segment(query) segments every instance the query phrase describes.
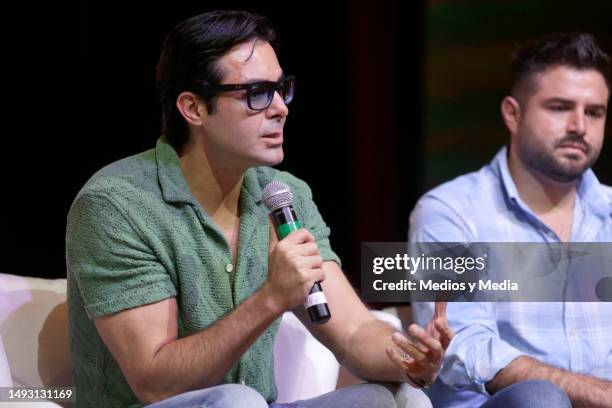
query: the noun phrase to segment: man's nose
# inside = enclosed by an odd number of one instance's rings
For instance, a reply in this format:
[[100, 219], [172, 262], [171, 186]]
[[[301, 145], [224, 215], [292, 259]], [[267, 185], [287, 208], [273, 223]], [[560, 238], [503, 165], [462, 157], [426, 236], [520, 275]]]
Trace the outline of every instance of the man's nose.
[[586, 134], [586, 117], [585, 113], [581, 110], [575, 110], [569, 119], [568, 128], [568, 133], [570, 132], [582, 136]]
[[281, 119], [285, 118], [289, 114], [289, 110], [283, 99], [279, 93], [275, 91], [272, 102], [266, 111], [267, 116], [272, 119], [274, 118]]

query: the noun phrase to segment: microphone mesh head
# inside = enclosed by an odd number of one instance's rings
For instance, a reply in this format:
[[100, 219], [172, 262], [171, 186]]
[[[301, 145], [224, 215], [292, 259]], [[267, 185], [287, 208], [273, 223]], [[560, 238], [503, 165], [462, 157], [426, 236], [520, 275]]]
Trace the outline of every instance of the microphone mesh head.
[[277, 181], [273, 181], [266, 185], [263, 191], [262, 195], [262, 199], [269, 210], [273, 211], [281, 207], [288, 206], [293, 204], [293, 195], [290, 189], [286, 184]]

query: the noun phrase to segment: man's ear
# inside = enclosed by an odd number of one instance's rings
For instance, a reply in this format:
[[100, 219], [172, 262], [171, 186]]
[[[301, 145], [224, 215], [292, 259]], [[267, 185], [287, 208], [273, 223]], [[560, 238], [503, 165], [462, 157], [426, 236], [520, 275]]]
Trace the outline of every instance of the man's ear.
[[178, 95], [176, 102], [177, 109], [189, 124], [196, 126], [200, 126], [206, 120], [208, 113], [206, 106], [198, 96], [191, 92], [183, 92]]
[[501, 113], [504, 121], [512, 136], [517, 134], [518, 129], [521, 117], [521, 108], [519, 103], [517, 99], [512, 96], [506, 96], [501, 103]]

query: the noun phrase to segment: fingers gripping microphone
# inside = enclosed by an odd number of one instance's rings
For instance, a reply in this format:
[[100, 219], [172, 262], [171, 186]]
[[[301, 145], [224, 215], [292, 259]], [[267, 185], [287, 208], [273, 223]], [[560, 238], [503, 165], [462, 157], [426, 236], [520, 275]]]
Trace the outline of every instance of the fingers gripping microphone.
[[[270, 211], [279, 241], [293, 231], [301, 228], [301, 225], [296, 216], [293, 206], [293, 195], [289, 187], [284, 183], [273, 181], [264, 188], [262, 198], [266, 206]], [[332, 317], [323, 291], [319, 282], [315, 282], [304, 305], [312, 322], [319, 324], [325, 323]]]

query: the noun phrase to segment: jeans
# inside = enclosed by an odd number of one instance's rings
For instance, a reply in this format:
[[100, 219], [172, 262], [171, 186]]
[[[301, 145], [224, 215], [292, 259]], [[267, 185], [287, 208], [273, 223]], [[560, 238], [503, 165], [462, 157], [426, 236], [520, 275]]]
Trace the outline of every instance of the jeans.
[[516, 383], [497, 392], [484, 403], [480, 408], [500, 408], [505, 407], [528, 408], [571, 408], [572, 406], [568, 397], [562, 389], [550, 382], [542, 380], [528, 380]]
[[273, 403], [269, 405], [257, 391], [247, 386], [238, 384], [226, 384], [180, 394], [170, 398], [146, 406], [146, 408], [281, 408], [418, 408], [431, 408], [429, 400], [421, 391], [404, 384], [398, 388], [396, 384], [376, 383], [366, 383], [346, 387], [314, 398], [287, 403]]

